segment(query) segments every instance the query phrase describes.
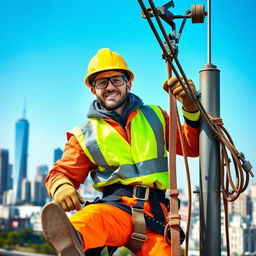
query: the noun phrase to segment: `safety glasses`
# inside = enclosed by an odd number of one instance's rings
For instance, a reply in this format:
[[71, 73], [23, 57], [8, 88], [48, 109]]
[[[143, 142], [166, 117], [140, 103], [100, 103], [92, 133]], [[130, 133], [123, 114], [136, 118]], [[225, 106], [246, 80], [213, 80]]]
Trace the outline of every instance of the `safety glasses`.
[[109, 81], [111, 82], [113, 86], [117, 87], [121, 86], [126, 82], [128, 81], [126, 77], [121, 75], [117, 75], [115, 76], [107, 77], [96, 79], [98, 80], [94, 80], [93, 85], [93, 87], [96, 87], [98, 89], [103, 89], [107, 88]]

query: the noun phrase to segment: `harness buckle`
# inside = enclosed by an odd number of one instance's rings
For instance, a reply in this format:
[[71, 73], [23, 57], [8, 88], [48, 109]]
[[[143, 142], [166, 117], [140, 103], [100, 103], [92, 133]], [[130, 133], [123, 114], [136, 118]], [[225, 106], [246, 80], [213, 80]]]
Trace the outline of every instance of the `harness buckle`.
[[133, 189], [133, 197], [139, 200], [145, 201], [149, 200], [150, 191], [150, 187], [141, 185], [135, 185]]

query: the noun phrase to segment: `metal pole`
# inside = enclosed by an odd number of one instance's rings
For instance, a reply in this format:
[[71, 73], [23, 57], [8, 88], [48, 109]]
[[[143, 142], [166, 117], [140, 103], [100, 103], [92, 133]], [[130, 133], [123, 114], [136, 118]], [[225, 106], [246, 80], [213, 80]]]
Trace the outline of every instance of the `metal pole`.
[[[221, 219], [220, 196], [220, 148], [219, 141], [214, 136], [207, 124], [202, 119], [200, 127], [200, 256], [217, 256], [221, 255]], [[211, 2], [208, 0], [208, 64], [200, 70], [200, 87], [202, 98], [202, 103], [209, 114], [215, 117], [220, 117], [220, 70], [218, 70], [216, 66], [211, 63]]]
[[[205, 256], [216, 256], [221, 255], [221, 231], [220, 226], [221, 222], [220, 215], [220, 153], [219, 142], [214, 136], [211, 130], [205, 122], [201, 120], [200, 133], [200, 255]], [[200, 85], [202, 97], [202, 102], [207, 112], [213, 116], [219, 117], [220, 111], [220, 86], [219, 75], [220, 71], [213, 64], [207, 64], [200, 72]]]

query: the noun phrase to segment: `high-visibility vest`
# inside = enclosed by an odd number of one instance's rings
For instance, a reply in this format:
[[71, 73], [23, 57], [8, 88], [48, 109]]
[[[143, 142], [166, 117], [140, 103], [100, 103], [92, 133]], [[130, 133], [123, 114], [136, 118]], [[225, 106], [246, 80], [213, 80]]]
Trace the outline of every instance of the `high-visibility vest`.
[[71, 132], [77, 139], [86, 155], [92, 163], [99, 167], [95, 170], [91, 170], [91, 176], [94, 183], [94, 187], [99, 190], [106, 186], [116, 183], [120, 183], [125, 185], [132, 184], [137, 184], [164, 189], [168, 189], [168, 166], [165, 136], [165, 120], [162, 111], [158, 106], [150, 105], [145, 105], [137, 109], [137, 113], [131, 121], [130, 126], [131, 139], [129, 143], [122, 137], [118, 131], [103, 119], [95, 117], [88, 118], [87, 122], [79, 126], [74, 128]]

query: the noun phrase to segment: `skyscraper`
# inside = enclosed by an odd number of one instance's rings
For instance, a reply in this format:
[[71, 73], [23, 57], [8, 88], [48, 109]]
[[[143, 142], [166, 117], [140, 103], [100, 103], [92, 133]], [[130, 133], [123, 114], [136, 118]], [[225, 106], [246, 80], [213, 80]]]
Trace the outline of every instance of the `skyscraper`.
[[54, 151], [54, 164], [57, 160], [61, 159], [63, 152], [64, 151], [59, 148], [56, 148]]
[[16, 123], [15, 136], [15, 162], [13, 186], [14, 191], [13, 196], [14, 194], [14, 204], [18, 204], [21, 203], [22, 184], [22, 180], [27, 178], [27, 168], [28, 146], [29, 128], [29, 124], [28, 122], [25, 118], [25, 110], [24, 113], [23, 118], [19, 119]]
[[7, 149], [0, 149], [0, 203], [2, 203], [3, 196], [4, 192], [8, 190], [8, 184], [9, 162], [9, 153]]

